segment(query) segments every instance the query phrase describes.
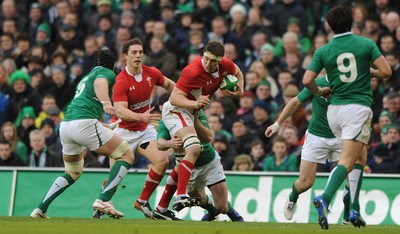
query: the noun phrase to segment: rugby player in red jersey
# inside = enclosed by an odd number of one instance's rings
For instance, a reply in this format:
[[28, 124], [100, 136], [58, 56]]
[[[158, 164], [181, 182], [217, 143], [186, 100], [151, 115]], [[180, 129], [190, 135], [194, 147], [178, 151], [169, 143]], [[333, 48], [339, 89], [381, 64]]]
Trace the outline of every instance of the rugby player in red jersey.
[[184, 68], [176, 85], [172, 92], [169, 102], [165, 103], [162, 114], [165, 125], [169, 131], [171, 136], [179, 136], [183, 141], [183, 146], [185, 150], [185, 155], [178, 169], [178, 179], [177, 196], [173, 206], [174, 210], [179, 211], [185, 207], [191, 206], [198, 201], [195, 201], [186, 194], [186, 188], [195, 164], [201, 150], [200, 141], [196, 133], [194, 126], [194, 113], [210, 103], [210, 99], [219, 88], [223, 78], [229, 74], [236, 76], [239, 81], [237, 85], [238, 87], [235, 92], [227, 90], [222, 91], [227, 97], [240, 97], [243, 93], [244, 78], [242, 73], [236, 64], [233, 63], [230, 59], [224, 58], [224, 45], [216, 41], [209, 41], [205, 47], [203, 56], [195, 60]]
[[143, 212], [147, 218], [153, 218], [153, 212], [147, 201], [164, 176], [168, 163], [168, 156], [166, 152], [157, 149], [156, 140], [157, 134], [156, 130], [152, 124], [157, 124], [161, 117], [160, 114], [151, 113], [152, 109], [150, 107], [153, 91], [156, 86], [160, 86], [171, 93], [176, 83], [166, 77], [156, 68], [143, 65], [142, 61], [144, 54], [142, 42], [137, 37], [126, 42], [122, 47], [122, 52], [126, 62], [126, 67], [118, 74], [114, 88], [113, 101], [117, 117], [122, 120], [118, 127], [113, 130], [127, 141], [131, 150], [135, 153], [140, 154], [150, 160], [153, 165], [146, 178], [145, 184], [141, 194], [134, 204], [135, 208]]

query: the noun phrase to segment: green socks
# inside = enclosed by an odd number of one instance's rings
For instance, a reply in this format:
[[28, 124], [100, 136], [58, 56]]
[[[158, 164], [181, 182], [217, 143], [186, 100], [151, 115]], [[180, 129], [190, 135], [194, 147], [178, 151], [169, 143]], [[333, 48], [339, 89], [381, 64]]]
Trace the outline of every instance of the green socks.
[[45, 196], [41, 202], [38, 206], [38, 208], [42, 210], [44, 213], [47, 212], [48, 207], [54, 199], [55, 199], [70, 186], [75, 182], [72, 178], [72, 177], [65, 173], [64, 175], [57, 177]]
[[289, 196], [289, 200], [290, 202], [294, 202], [297, 203], [298, 198], [301, 193], [302, 192], [298, 192], [295, 187], [295, 184], [292, 185], [292, 190]]
[[342, 165], [338, 164], [332, 171], [329, 178], [324, 192], [322, 195], [325, 201], [329, 204], [330, 204], [331, 200], [332, 200], [333, 196], [337, 190], [342, 184], [343, 182], [346, 178], [348, 173], [347, 169]]
[[130, 164], [124, 161], [116, 161], [113, 167], [111, 168], [107, 182], [102, 192], [99, 196], [98, 199], [99, 199], [103, 201], [110, 201], [115, 192], [118, 186], [127, 173], [129, 169], [131, 166]]
[[207, 210], [210, 215], [210, 217], [214, 217], [218, 215], [219, 213], [213, 204], [213, 202], [211, 198], [207, 195], [206, 198], [206, 204], [201, 206], [203, 209]]

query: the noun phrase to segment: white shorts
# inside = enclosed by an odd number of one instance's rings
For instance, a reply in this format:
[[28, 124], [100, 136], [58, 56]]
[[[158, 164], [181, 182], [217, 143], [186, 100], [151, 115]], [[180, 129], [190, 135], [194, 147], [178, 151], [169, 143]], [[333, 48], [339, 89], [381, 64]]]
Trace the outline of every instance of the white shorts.
[[302, 148], [301, 157], [302, 160], [323, 164], [325, 164], [327, 159], [330, 162], [335, 162], [339, 160], [341, 152], [342, 147], [340, 138], [325, 138], [314, 135], [308, 132], [307, 129], [305, 141]]
[[130, 148], [132, 152], [135, 152], [139, 146], [143, 144], [157, 139], [157, 133], [153, 126], [152, 125], [148, 125], [146, 129], [143, 131], [133, 131], [123, 128], [116, 127], [113, 131], [119, 135], [129, 144], [129, 148]]
[[91, 151], [95, 151], [110, 140], [113, 136], [113, 132], [108, 128], [103, 126], [101, 122], [96, 119], [83, 119], [85, 120], [80, 120], [62, 121], [60, 125], [60, 137], [63, 149], [63, 153], [67, 155], [75, 155], [79, 154], [84, 151], [86, 147]]
[[188, 193], [199, 190], [200, 189], [217, 183], [224, 180], [226, 178], [224, 173], [222, 164], [221, 163], [219, 154], [216, 151], [214, 160], [207, 164], [201, 167], [194, 168], [194, 170], [191, 175], [187, 188]]
[[362, 105], [352, 104], [345, 105], [329, 105], [327, 113], [328, 122], [331, 129], [334, 134], [342, 139], [359, 141], [367, 145], [370, 137], [370, 129], [372, 118], [372, 110], [368, 107]]
[[170, 135], [173, 136], [181, 129], [188, 126], [194, 126], [194, 117], [192, 113], [188, 110], [183, 108], [179, 108], [171, 105], [169, 101], [163, 105], [162, 118], [166, 127], [169, 131]]

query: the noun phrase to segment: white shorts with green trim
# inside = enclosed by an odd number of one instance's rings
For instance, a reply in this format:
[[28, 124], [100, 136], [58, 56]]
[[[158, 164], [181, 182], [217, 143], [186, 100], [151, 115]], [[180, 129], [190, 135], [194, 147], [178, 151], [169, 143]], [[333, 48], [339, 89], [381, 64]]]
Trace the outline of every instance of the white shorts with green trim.
[[327, 115], [329, 125], [331, 129], [334, 134], [342, 139], [359, 141], [367, 145], [370, 137], [370, 129], [372, 118], [372, 112], [371, 108], [362, 105], [352, 104], [345, 105], [329, 105]]
[[216, 151], [214, 160], [207, 164], [201, 167], [196, 167], [192, 173], [187, 187], [187, 191], [188, 193], [199, 190], [200, 189], [217, 183], [225, 179], [226, 178], [224, 173], [222, 164], [221, 163], [219, 154]]
[[95, 119], [85, 119], [81, 120], [77, 120], [65, 121], [61, 122], [60, 127], [60, 137], [63, 148], [63, 153], [67, 155], [77, 155], [84, 151], [86, 147], [91, 151], [96, 150], [108, 142], [112, 138], [113, 134], [112, 130], [109, 129], [103, 126], [101, 122]]
[[306, 136], [305, 141], [303, 145], [301, 155], [301, 159], [304, 160], [317, 163], [325, 164], [327, 159], [330, 162], [335, 162], [339, 160], [342, 148], [341, 143], [341, 139], [336, 137], [337, 138], [325, 138], [314, 135], [306, 130]]

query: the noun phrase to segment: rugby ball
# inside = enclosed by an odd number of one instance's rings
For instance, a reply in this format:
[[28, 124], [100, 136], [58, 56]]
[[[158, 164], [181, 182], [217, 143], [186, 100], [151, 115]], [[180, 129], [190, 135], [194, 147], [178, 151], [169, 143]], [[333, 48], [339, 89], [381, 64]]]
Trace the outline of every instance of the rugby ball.
[[226, 75], [222, 80], [220, 87], [221, 90], [228, 90], [234, 92], [237, 90], [237, 84], [239, 81], [237, 77], [233, 75]]

